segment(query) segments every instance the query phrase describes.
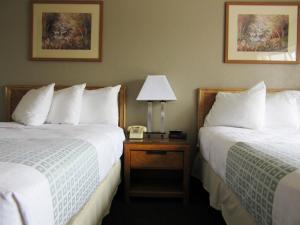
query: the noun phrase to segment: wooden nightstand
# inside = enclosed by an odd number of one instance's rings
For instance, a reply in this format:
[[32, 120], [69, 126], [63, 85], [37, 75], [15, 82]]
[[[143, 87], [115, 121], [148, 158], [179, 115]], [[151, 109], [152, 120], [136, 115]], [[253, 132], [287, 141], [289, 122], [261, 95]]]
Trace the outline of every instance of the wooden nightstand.
[[136, 140], [126, 140], [124, 143], [124, 162], [125, 160], [124, 171], [125, 196], [128, 203], [130, 197], [170, 197], [183, 198], [185, 205], [188, 201], [189, 195], [189, 172], [190, 146], [185, 140], [157, 139], [153, 139]]

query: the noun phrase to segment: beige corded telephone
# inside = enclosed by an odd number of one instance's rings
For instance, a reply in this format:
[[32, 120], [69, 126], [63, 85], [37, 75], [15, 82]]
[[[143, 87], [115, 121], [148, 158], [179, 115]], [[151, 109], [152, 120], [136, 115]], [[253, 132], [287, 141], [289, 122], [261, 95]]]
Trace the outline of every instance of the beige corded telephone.
[[143, 126], [136, 125], [134, 126], [129, 126], [127, 130], [128, 130], [129, 134], [129, 138], [132, 139], [143, 139], [143, 133], [147, 131], [147, 128]]

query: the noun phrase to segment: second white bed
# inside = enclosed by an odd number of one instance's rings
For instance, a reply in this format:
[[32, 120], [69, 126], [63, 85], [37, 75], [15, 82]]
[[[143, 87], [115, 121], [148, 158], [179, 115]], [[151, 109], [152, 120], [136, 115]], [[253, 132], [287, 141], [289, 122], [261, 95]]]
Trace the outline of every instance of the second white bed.
[[[199, 135], [200, 147], [202, 156], [209, 164], [215, 173], [226, 183], [226, 168], [227, 158], [232, 146], [239, 142], [250, 144], [252, 146], [257, 146], [268, 151], [274, 151], [275, 155], [279, 152], [283, 152], [288, 157], [295, 155], [295, 164], [299, 164], [300, 138], [300, 130], [252, 130], [239, 128], [225, 127], [204, 127], [200, 129]], [[300, 207], [300, 170], [298, 169], [281, 179], [276, 189], [274, 196], [272, 216], [272, 220], [271, 224], [276, 225], [296, 225], [300, 224], [300, 217], [298, 210]]]

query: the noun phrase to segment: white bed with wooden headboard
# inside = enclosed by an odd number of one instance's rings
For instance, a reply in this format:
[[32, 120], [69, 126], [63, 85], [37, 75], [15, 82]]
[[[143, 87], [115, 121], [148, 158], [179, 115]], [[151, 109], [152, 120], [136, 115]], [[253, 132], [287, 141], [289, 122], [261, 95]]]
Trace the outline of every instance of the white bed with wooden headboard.
[[[299, 213], [300, 203], [300, 129], [275, 129], [265, 128], [257, 130], [233, 127], [218, 126], [212, 127], [204, 127], [205, 118], [214, 104], [216, 96], [219, 91], [237, 93], [245, 89], [199, 89], [198, 98], [198, 120], [200, 151], [200, 164], [196, 165], [196, 170], [201, 170], [201, 178], [204, 188], [210, 193], [210, 205], [215, 208], [221, 210], [226, 223], [229, 225], [241, 224], [246, 225], [261, 225], [270, 224], [277, 225], [288, 224], [295, 225], [300, 224], [300, 217]], [[279, 93], [280, 90], [271, 90], [272, 93]]]
[[[64, 124], [44, 124], [40, 126], [27, 126], [13, 122], [0, 122], [0, 225], [6, 225], [10, 224], [17, 225], [21, 224], [36, 225], [67, 225], [100, 225], [104, 216], [108, 214], [112, 200], [116, 192], [120, 181], [121, 163], [120, 159], [123, 149], [125, 118], [125, 90], [123, 86], [119, 93], [118, 103], [119, 117], [119, 127], [105, 124], [80, 124], [76, 126]], [[29, 90], [40, 86], [8, 86], [5, 88], [6, 94], [7, 112], [8, 120], [11, 120], [11, 114], [22, 97]], [[88, 87], [88, 89], [96, 89], [101, 87]], [[57, 86], [57, 90], [66, 86]]]

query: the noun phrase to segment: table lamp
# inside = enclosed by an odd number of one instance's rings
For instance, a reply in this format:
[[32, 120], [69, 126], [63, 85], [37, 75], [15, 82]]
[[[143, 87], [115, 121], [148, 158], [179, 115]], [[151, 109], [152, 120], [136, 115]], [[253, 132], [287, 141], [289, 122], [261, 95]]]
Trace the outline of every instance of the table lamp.
[[165, 110], [164, 112], [165, 104], [168, 101], [178, 100], [177, 99], [167, 79], [166, 75], [148, 75], [136, 99], [138, 101], [147, 101], [148, 103], [147, 127], [148, 131], [147, 133], [158, 133], [152, 131], [152, 103], [156, 101], [157, 101], [161, 102], [160, 125], [160, 132], [158, 132], [162, 135], [162, 137], [165, 132], [165, 121], [164, 123], [165, 117]]

